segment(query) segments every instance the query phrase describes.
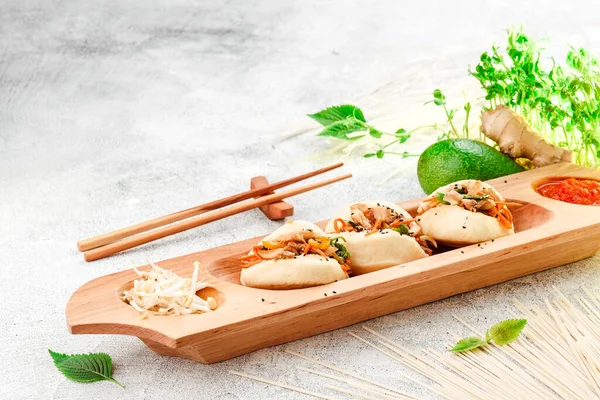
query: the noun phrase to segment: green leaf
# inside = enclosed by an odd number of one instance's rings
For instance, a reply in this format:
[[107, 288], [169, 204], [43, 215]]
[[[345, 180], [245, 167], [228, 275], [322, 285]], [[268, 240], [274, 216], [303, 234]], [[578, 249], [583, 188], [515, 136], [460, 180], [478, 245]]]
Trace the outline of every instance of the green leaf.
[[433, 93], [433, 94], [434, 99], [443, 100], [441, 101], [445, 100], [445, 96], [443, 94], [440, 89], [435, 89]]
[[383, 135], [384, 134], [380, 131], [370, 126], [368, 126], [368, 131], [370, 135], [374, 138], [378, 139], [382, 137]]
[[384, 151], [380, 149], [380, 151], [379, 149], [376, 153], [377, 158], [381, 159], [382, 158], [384, 157]]
[[467, 337], [460, 340], [450, 351], [455, 352], [460, 352], [467, 351], [486, 345], [487, 341], [479, 337], [471, 336], [472, 337]]
[[410, 233], [408, 226], [402, 224], [395, 228], [391, 228], [392, 230], [401, 234], [402, 235], [409, 235]]
[[69, 379], [77, 382], [86, 383], [107, 380], [115, 383], [122, 387], [125, 387], [120, 383], [112, 378], [112, 360], [110, 356], [104, 353], [77, 354], [69, 355], [54, 352], [49, 349], [48, 351], [52, 358], [56, 367], [63, 375]]
[[498, 323], [491, 327], [489, 331], [489, 335], [496, 345], [503, 345], [508, 344], [515, 340], [521, 333], [527, 323], [527, 319], [509, 319]]
[[350, 254], [345, 246], [341, 243], [340, 244], [340, 240], [342, 240], [346, 243], [346, 239], [341, 236], [330, 239], [330, 244], [338, 249], [336, 252], [336, 254], [345, 260], [350, 257]]
[[410, 133], [408, 133], [406, 129], [400, 128], [394, 134], [397, 139], [398, 139], [398, 143], [401, 144], [405, 143], [410, 137]]
[[356, 106], [348, 104], [343, 104], [345, 105], [332, 106], [313, 114], [308, 114], [308, 116], [324, 126], [328, 126], [336, 122], [352, 118], [362, 122], [366, 122], [363, 112]]
[[368, 154], [363, 154], [365, 155], [362, 157], [367, 158], [375, 157], [376, 155], [376, 153], [366, 153]]
[[404, 143], [410, 138], [410, 134], [405, 134], [407, 135], [399, 139], [399, 144], [403, 144]]
[[319, 134], [319, 136], [325, 136], [332, 137], [337, 139], [346, 140], [355, 140], [365, 135], [360, 135], [351, 137], [347, 136], [351, 133], [362, 131], [366, 131], [367, 129], [366, 125], [362, 122], [357, 120], [347, 119], [349, 120], [344, 120], [333, 123], [325, 127]]
[[445, 195], [446, 194], [439, 192], [435, 194], [438, 201], [439, 202], [442, 204], [451, 204], [443, 199]]
[[479, 201], [487, 198], [491, 196], [489, 194], [485, 194], [480, 196], [464, 194], [461, 196], [465, 199], [470, 199]]

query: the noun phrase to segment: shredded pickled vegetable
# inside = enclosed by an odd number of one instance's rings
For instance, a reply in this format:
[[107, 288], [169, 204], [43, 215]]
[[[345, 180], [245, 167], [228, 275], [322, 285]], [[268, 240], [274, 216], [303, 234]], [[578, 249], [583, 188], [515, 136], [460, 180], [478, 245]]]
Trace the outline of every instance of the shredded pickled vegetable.
[[165, 270], [154, 263], [150, 263], [152, 269], [147, 272], [132, 268], [141, 278], [134, 281], [132, 289], [123, 291], [122, 300], [129, 304], [142, 314], [143, 319], [150, 313], [157, 315], [182, 315], [211, 312], [217, 308], [217, 302], [210, 296], [205, 300], [196, 294], [199, 290], [213, 286], [209, 283], [198, 281], [199, 262], [195, 262], [192, 278], [181, 278], [170, 270]]

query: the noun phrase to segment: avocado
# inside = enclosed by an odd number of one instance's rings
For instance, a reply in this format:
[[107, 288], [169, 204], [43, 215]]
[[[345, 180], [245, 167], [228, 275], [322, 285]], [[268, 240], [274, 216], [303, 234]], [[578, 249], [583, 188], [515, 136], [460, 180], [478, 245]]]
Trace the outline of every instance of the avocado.
[[417, 173], [420, 184], [425, 193], [429, 194], [438, 188], [459, 180], [470, 179], [475, 179], [483, 181], [524, 171], [524, 169], [512, 159], [490, 146], [480, 141], [469, 139], [448, 139], [435, 143], [427, 148], [420, 156], [417, 167]]

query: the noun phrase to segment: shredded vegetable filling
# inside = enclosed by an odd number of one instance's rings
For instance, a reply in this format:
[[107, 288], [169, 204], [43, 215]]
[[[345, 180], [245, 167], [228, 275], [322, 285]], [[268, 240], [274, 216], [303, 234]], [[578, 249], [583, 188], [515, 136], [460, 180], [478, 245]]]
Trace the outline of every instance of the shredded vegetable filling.
[[508, 206], [520, 206], [520, 203], [516, 203], [506, 202], [499, 198], [493, 190], [483, 187], [482, 181], [473, 181], [459, 185], [456, 184], [446, 192], [437, 192], [434, 196], [427, 198], [419, 208], [418, 216], [430, 209], [440, 205], [455, 205], [472, 212], [479, 212], [497, 219], [504, 228], [509, 229], [513, 228], [513, 217], [511, 212], [509, 211]]
[[272, 260], [291, 259], [301, 256], [311, 254], [319, 255], [323, 257], [336, 259], [346, 273], [350, 273], [352, 269], [345, 263], [350, 256], [343, 245], [335, 238], [330, 238], [323, 236], [318, 236], [311, 230], [303, 230], [299, 232], [290, 233], [272, 241], [263, 241], [258, 245], [253, 247], [252, 252], [249, 254], [240, 258], [242, 264], [242, 268], [248, 268], [267, 260]]
[[152, 269], [147, 272], [141, 271], [136, 268], [133, 269], [141, 278], [134, 281], [133, 288], [123, 292], [121, 299], [142, 313], [143, 318], [147, 317], [149, 312], [158, 315], [184, 315], [209, 312], [217, 308], [217, 302], [210, 296], [205, 300], [196, 294], [199, 290], [213, 286], [208, 283], [198, 281], [199, 262], [195, 262], [192, 278], [181, 278], [170, 270], [165, 270], [151, 262]]
[[432, 255], [433, 251], [429, 247], [428, 242], [437, 249], [437, 243], [431, 238], [421, 235], [420, 228], [414, 219], [406, 219], [404, 215], [395, 211], [391, 208], [377, 203], [377, 206], [369, 207], [362, 203], [357, 203], [350, 206], [350, 219], [346, 220], [339, 218], [335, 219], [333, 224], [336, 233], [347, 232], [366, 232], [365, 236], [371, 235], [386, 229], [390, 229], [404, 235], [408, 235], [414, 238], [419, 244], [426, 254]]

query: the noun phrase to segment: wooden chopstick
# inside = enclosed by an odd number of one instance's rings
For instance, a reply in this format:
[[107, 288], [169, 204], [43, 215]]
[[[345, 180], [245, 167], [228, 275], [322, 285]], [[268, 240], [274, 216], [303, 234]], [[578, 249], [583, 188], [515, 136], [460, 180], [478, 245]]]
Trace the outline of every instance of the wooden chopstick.
[[351, 177], [351, 173], [319, 182], [282, 192], [269, 195], [221, 209], [208, 212], [177, 223], [134, 236], [100, 247], [90, 250], [84, 253], [84, 257], [86, 261], [94, 261], [137, 246], [168, 236], [206, 224], [224, 218], [277, 201], [316, 189]]
[[184, 210], [180, 211], [164, 216], [113, 231], [77, 242], [78, 251], [85, 251], [100, 247], [124, 238], [185, 219], [216, 209], [258, 196], [264, 195], [281, 188], [312, 177], [332, 170], [342, 166], [342, 162], [294, 177], [271, 184], [265, 187], [251, 190]]

